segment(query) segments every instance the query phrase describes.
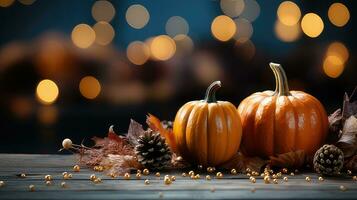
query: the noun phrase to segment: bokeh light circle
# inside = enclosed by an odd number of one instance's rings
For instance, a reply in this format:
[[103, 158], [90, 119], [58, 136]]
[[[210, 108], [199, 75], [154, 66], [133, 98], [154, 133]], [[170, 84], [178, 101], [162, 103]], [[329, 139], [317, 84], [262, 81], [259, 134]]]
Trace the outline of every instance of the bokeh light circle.
[[101, 85], [100, 83], [95, 77], [91, 76], [87, 76], [83, 78], [82, 78], [79, 84], [79, 89], [82, 96], [88, 99], [94, 99], [100, 94], [101, 90]]
[[162, 61], [170, 59], [175, 53], [176, 51], [176, 45], [173, 39], [166, 35], [159, 35], [152, 40], [150, 46], [151, 54], [155, 59], [162, 60]]
[[115, 35], [115, 32], [112, 26], [108, 23], [104, 21], [100, 21], [102, 22], [97, 22], [93, 27], [96, 37], [95, 38], [95, 42], [98, 44], [103, 45], [107, 45], [112, 42], [113, 39]]
[[115, 9], [111, 2], [104, 0], [99, 0], [94, 3], [92, 7], [92, 15], [95, 20], [99, 22], [99, 21], [103, 21], [110, 22], [113, 18], [115, 15]]
[[220, 41], [227, 41], [231, 39], [234, 35], [236, 32], [236, 25], [234, 21], [229, 17], [224, 15], [219, 15], [221, 16], [217, 16], [212, 22], [211, 27], [211, 31], [214, 37]]
[[255, 21], [259, 16], [260, 14], [260, 7], [256, 0], [245, 0], [244, 2], [245, 4], [243, 12], [240, 15], [240, 17], [244, 18], [251, 22]]
[[284, 24], [278, 20], [277, 20], [274, 27], [274, 32], [278, 39], [284, 42], [292, 42], [297, 40], [301, 35], [301, 29], [299, 24], [297, 24], [290, 26]]
[[0, 0], [0, 7], [7, 7], [11, 6], [14, 2], [16, 0]]
[[36, 91], [37, 98], [39, 99], [41, 103], [46, 104], [51, 104], [55, 102], [58, 97], [59, 93], [59, 91], [58, 87], [54, 81], [47, 79], [40, 81], [37, 86]]
[[177, 35], [173, 38], [176, 44], [177, 52], [180, 53], [190, 53], [192, 52], [194, 48], [194, 44], [191, 38], [188, 36], [184, 34], [179, 34], [181, 35]]
[[344, 69], [344, 65], [342, 60], [339, 57], [335, 56], [327, 56], [324, 61], [323, 64], [323, 69], [326, 75], [332, 78], [336, 78], [340, 76], [342, 73]]
[[136, 65], [143, 65], [149, 59], [150, 55], [150, 50], [148, 46], [144, 43], [140, 41], [134, 41], [129, 44], [127, 48], [127, 57], [129, 60], [131, 62]]
[[234, 20], [234, 21], [236, 25], [236, 32], [234, 36], [235, 39], [241, 43], [243, 43], [249, 40], [251, 37], [253, 33], [253, 27], [251, 23], [247, 20], [243, 18], [238, 18]]
[[31, 5], [37, 0], [18, 0], [21, 4], [26, 5]]
[[330, 44], [327, 50], [327, 56], [336, 56], [340, 58], [343, 62], [346, 62], [348, 60], [349, 56], [349, 52], [347, 48], [343, 43], [339, 42], [334, 42]]
[[301, 12], [299, 7], [298, 6], [298, 5], [291, 1], [283, 1], [279, 6], [277, 11], [277, 15], [280, 22], [285, 25], [290, 26], [296, 25], [299, 21], [301, 16]]
[[95, 40], [96, 37], [95, 32], [89, 25], [85, 24], [80, 24], [76, 26], [73, 28], [71, 36], [73, 42], [77, 47], [82, 48], [87, 48], [91, 46]]
[[324, 28], [324, 24], [320, 16], [314, 13], [307, 13], [302, 19], [301, 23], [301, 27], [304, 33], [308, 36], [312, 38], [318, 37], [322, 32]]
[[169, 36], [174, 37], [177, 35], [182, 34], [187, 35], [189, 31], [189, 26], [186, 20], [183, 18], [179, 16], [172, 16], [174, 17], [170, 17], [167, 22], [165, 28], [166, 32]]
[[243, 11], [245, 7], [245, 5], [244, 0], [221, 0], [220, 2], [220, 6], [223, 13], [228, 16], [231, 17], [236, 17], [240, 15]]
[[147, 9], [143, 6], [139, 4], [134, 4], [136, 5], [132, 5], [127, 9], [126, 14], [126, 20], [128, 24], [132, 27], [136, 29], [140, 29], [146, 26], [150, 18], [150, 15]]
[[344, 4], [340, 3], [334, 3], [329, 7], [328, 12], [328, 17], [331, 23], [338, 27], [341, 27], [347, 24], [350, 18], [350, 13], [348, 9]]

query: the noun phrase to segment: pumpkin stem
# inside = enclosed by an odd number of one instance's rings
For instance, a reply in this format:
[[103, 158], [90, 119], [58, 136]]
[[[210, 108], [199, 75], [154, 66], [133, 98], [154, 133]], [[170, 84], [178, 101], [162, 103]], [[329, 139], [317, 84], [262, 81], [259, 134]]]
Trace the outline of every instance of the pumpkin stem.
[[205, 99], [206, 102], [211, 103], [216, 102], [216, 95], [215, 97], [216, 92], [221, 86], [221, 81], [215, 81], [207, 88], [206, 92]]
[[288, 80], [284, 70], [280, 64], [274, 63], [270, 63], [270, 67], [274, 68], [275, 70], [275, 75], [274, 73], [276, 80], [277, 78], [278, 84], [278, 89], [277, 91], [279, 96], [287, 96], [291, 95], [290, 92], [288, 85]]
[[269, 63], [269, 65], [274, 74], [275, 80], [275, 86], [274, 95], [278, 93], [278, 89], [279, 85], [277, 71], [276, 73], [276, 68], [274, 67], [274, 63]]

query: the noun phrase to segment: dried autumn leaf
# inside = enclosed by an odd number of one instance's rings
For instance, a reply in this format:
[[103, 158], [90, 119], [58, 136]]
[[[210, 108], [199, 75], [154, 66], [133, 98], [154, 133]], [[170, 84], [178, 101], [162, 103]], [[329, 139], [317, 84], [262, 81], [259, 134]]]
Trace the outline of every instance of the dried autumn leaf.
[[328, 117], [329, 125], [329, 132], [326, 139], [326, 142], [332, 144], [337, 142], [340, 137], [342, 130], [341, 132], [342, 126], [342, 113], [341, 109], [338, 109]]
[[267, 160], [264, 160], [258, 157], [247, 157], [240, 153], [237, 153], [234, 157], [227, 162], [220, 166], [227, 169], [231, 169], [234, 168], [238, 171], [241, 172], [245, 172], [246, 169], [249, 168], [254, 171], [260, 172], [263, 167], [268, 163]]
[[129, 143], [133, 145], [134, 146], [138, 144], [137, 139], [138, 139], [140, 135], [142, 135], [145, 131], [140, 123], [136, 122], [135, 120], [131, 119], [130, 122], [129, 129], [128, 127], [128, 132], [126, 137]]
[[105, 159], [104, 158], [100, 164], [100, 165], [105, 167], [110, 172], [107, 174], [122, 175], [127, 172], [130, 172], [131, 169], [138, 169], [142, 167], [135, 157], [136, 156], [124, 155], [119, 155], [109, 154]]
[[351, 95], [352, 96], [348, 96], [347, 93], [345, 93], [343, 105], [343, 113], [342, 111], [343, 120], [345, 120], [351, 116], [353, 115], [357, 115], [357, 88], [356, 86], [354, 90]]
[[354, 156], [348, 159], [345, 159], [345, 163], [344, 164], [345, 168], [354, 171], [352, 172], [357, 172], [357, 155], [354, 155]]
[[304, 150], [297, 150], [299, 151], [295, 151], [277, 155], [278, 156], [270, 156], [270, 165], [275, 167], [279, 167], [284, 168], [282, 167], [291, 168], [299, 168], [303, 166], [305, 164], [306, 160], [306, 155]]
[[149, 113], [146, 121], [148, 125], [152, 130], [157, 131], [159, 132], [161, 136], [165, 138], [171, 150], [176, 153], [177, 151], [175, 138], [173, 133], [172, 129], [166, 129], [162, 126], [161, 122], [158, 118], [153, 115]]
[[350, 157], [356, 154], [357, 150], [357, 119], [356, 117], [352, 115], [345, 121], [344, 126], [342, 131], [342, 135], [338, 142], [337, 141], [337, 145], [343, 152], [345, 157]]

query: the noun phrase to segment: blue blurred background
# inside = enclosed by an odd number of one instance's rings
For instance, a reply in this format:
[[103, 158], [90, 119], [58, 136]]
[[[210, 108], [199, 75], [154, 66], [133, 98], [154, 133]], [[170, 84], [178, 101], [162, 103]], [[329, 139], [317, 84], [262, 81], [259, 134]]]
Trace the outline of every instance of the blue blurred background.
[[113, 124], [117, 133], [126, 133], [130, 117], [144, 124], [147, 113], [152, 113], [161, 119], [172, 120], [180, 106], [191, 100], [202, 99], [206, 88], [212, 81], [221, 80], [224, 86], [217, 94], [219, 99], [230, 101], [237, 106], [242, 99], [255, 92], [275, 88], [274, 78], [268, 66], [269, 62], [281, 63], [286, 70], [291, 90], [302, 90], [318, 98], [329, 113], [341, 106], [344, 92], [351, 92], [357, 83], [355, 31], [353, 27], [354, 11], [353, 1], [334, 1], [214, 0], [162, 0], [148, 1], [142, 0], [124, 1], [85, 0], [81, 1], [59, 0], [0, 0], [0, 134], [0, 152], [54, 153], [59, 149], [61, 140], [67, 136], [79, 144], [84, 137], [88, 143], [91, 136], [105, 136], [109, 126]]

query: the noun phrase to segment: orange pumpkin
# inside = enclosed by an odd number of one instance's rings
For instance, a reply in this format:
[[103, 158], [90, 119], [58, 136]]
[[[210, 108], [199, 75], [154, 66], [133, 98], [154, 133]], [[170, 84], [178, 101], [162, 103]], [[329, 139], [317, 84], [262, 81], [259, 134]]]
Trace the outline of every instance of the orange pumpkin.
[[206, 166], [216, 166], [229, 160], [238, 151], [241, 139], [242, 131], [240, 117], [235, 107], [232, 103], [225, 101], [216, 101], [215, 94], [217, 89], [221, 87], [221, 81], [216, 81], [209, 86], [206, 92], [206, 98], [203, 100], [191, 101], [182, 106], [177, 113], [174, 121], [173, 132], [174, 130], [177, 151], [182, 155], [184, 159], [192, 163], [199, 164]]
[[255, 156], [266, 157], [270, 156], [298, 150], [304, 150], [309, 155], [313, 155], [317, 149], [321, 146], [324, 141], [328, 128], [328, 120], [327, 115], [322, 105], [317, 99], [310, 95], [301, 91], [289, 91], [288, 83], [286, 75], [280, 64], [270, 63], [270, 67], [274, 73], [276, 81], [276, 87], [275, 91], [267, 91], [255, 93], [243, 100], [238, 107], [238, 111], [242, 120], [243, 133], [241, 149], [244, 154], [251, 156]]

